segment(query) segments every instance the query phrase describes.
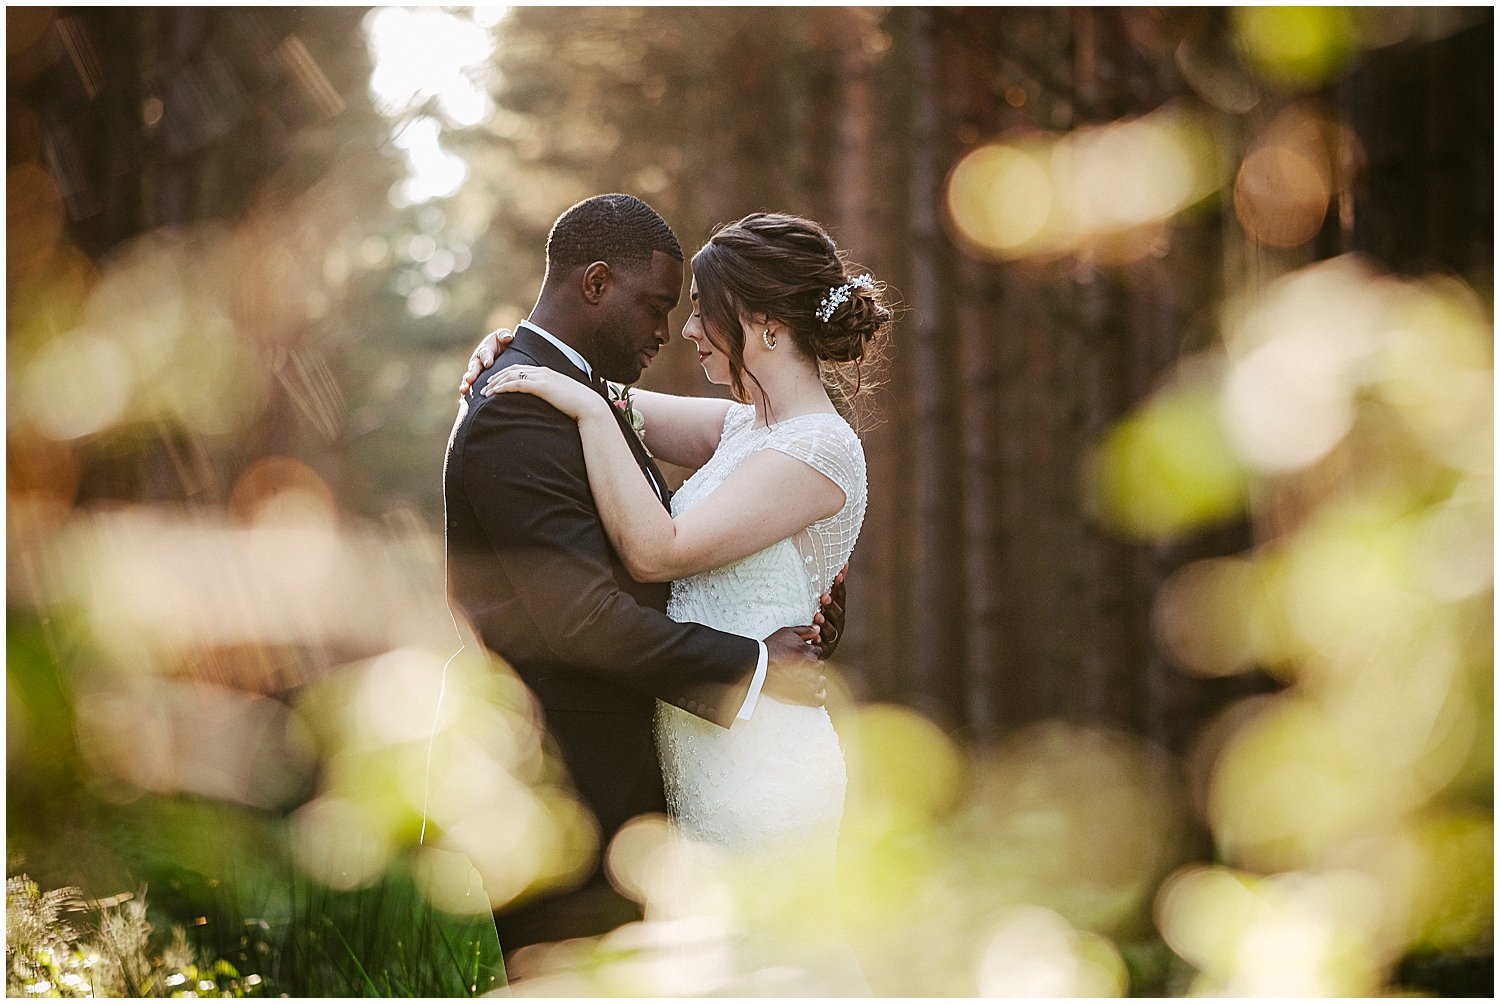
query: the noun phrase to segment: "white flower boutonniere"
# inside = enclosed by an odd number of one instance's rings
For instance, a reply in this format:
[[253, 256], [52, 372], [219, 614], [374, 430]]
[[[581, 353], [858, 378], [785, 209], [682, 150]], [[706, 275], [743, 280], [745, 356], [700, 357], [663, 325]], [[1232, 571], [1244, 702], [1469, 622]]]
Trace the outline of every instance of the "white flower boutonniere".
[[642, 444], [648, 456], [652, 455], [645, 445], [644, 432], [645, 423], [643, 417], [635, 407], [631, 398], [631, 390], [629, 386], [605, 381], [610, 403], [623, 413], [630, 427]]

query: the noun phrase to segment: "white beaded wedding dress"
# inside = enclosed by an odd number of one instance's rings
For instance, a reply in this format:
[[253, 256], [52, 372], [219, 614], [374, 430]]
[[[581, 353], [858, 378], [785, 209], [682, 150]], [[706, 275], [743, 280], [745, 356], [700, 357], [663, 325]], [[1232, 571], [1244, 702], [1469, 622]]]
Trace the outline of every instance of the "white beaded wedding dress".
[[[664, 703], [658, 703], [656, 730], [669, 809], [682, 836], [734, 859], [751, 860], [771, 881], [780, 875], [814, 876], [806, 892], [832, 893], [836, 864], [835, 853], [846, 788], [846, 769], [841, 745], [826, 709], [789, 705], [762, 694], [750, 718], [725, 730]], [[671, 511], [677, 517], [710, 495], [756, 450], [773, 449], [801, 460], [833, 481], [846, 495], [843, 508], [800, 533], [734, 563], [673, 582], [668, 616], [759, 639], [786, 625], [811, 624], [822, 596], [851, 555], [866, 509], [866, 467], [860, 440], [841, 416], [823, 413], [801, 415], [758, 428], [751, 405], [731, 405], [716, 452], [674, 495]], [[768, 953], [755, 931], [737, 933], [738, 971], [775, 972], [788, 989], [858, 991], [863, 980], [848, 948], [811, 959], [789, 960], [781, 949]]]

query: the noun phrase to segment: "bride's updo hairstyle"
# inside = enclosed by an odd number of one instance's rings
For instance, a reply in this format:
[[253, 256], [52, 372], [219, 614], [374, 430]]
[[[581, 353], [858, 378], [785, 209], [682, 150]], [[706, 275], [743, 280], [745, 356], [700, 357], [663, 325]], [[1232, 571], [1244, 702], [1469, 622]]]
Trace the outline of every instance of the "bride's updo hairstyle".
[[821, 225], [805, 218], [777, 213], [757, 213], [720, 228], [691, 259], [705, 330], [711, 342], [728, 357], [733, 393], [739, 401], [748, 401], [743, 379], [756, 379], [744, 366], [744, 320], [761, 316], [789, 327], [796, 349], [816, 362], [838, 408], [846, 414], [859, 392], [869, 387], [865, 372], [875, 361], [895, 314], [886, 299], [886, 287], [850, 265]]

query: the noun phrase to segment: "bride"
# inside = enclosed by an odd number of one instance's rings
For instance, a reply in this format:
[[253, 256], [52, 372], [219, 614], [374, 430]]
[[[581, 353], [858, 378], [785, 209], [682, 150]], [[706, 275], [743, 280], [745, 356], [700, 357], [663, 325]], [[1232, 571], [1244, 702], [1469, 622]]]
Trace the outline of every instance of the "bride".
[[[580, 382], [543, 367], [513, 366], [492, 375], [482, 393], [531, 393], [578, 421], [590, 485], [610, 542], [638, 581], [672, 582], [668, 616], [758, 638], [787, 623], [813, 623], [820, 602], [850, 558], [866, 509], [865, 461], [860, 441], [839, 410], [859, 387], [859, 365], [893, 320], [881, 286], [866, 275], [850, 275], [833, 241], [816, 222], [783, 214], [754, 214], [717, 231], [692, 260], [692, 312], [683, 329], [711, 383], [730, 386], [735, 402], [632, 391], [627, 405], [649, 451], [660, 460], [696, 470], [672, 499], [670, 516], [654, 499], [605, 399]], [[832, 878], [846, 785], [843, 751], [826, 709], [782, 703], [768, 697], [751, 718], [724, 730], [660, 702], [655, 727], [672, 820], [686, 837], [735, 857], [795, 862], [795, 872]], [[465, 382], [488, 366], [506, 339], [498, 333], [477, 349]]]

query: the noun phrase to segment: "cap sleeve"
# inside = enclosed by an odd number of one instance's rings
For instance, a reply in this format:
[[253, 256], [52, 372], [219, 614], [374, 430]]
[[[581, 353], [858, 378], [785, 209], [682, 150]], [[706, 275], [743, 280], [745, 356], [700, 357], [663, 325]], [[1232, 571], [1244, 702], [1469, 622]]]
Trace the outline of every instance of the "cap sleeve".
[[741, 403], [732, 403], [725, 414], [724, 422], [721, 432], [721, 441], [728, 439], [732, 436], [747, 429], [754, 423], [755, 411], [752, 405]]
[[847, 502], [862, 505], [866, 487], [866, 471], [864, 454], [858, 437], [842, 419], [833, 415], [814, 415], [792, 420], [772, 427], [763, 448], [774, 449], [804, 462], [836, 484], [844, 493]]

